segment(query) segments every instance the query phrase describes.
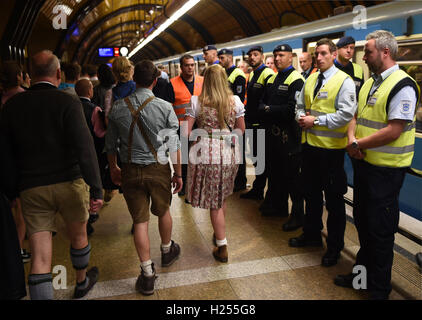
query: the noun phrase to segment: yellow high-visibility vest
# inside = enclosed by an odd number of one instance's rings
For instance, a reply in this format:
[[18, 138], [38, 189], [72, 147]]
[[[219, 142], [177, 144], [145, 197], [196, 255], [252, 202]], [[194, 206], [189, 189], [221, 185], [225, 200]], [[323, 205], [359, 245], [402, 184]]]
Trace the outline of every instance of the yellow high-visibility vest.
[[[336, 98], [344, 81], [349, 77], [345, 72], [338, 70], [320, 89], [314, 100], [314, 91], [320, 71], [310, 75], [305, 83], [304, 93], [305, 103], [305, 111], [316, 117], [336, 112], [335, 105]], [[347, 125], [334, 129], [330, 129], [324, 126], [315, 125], [311, 128], [302, 131], [302, 143], [307, 142], [309, 145], [321, 148], [330, 149], [344, 149], [347, 145], [347, 133], [348, 123]]]
[[[303, 76], [296, 70], [293, 70], [283, 83], [283, 84], [288, 85], [299, 79], [302, 79], [305, 83], [305, 80]], [[268, 79], [267, 84], [271, 84], [274, 83], [275, 80], [278, 74], [279, 73], [276, 73]]]
[[[369, 98], [369, 94], [374, 81], [372, 77], [365, 82], [360, 91], [357, 116], [357, 122], [355, 135], [357, 139], [363, 138], [371, 135], [388, 125], [387, 101], [391, 90], [402, 80], [407, 77], [413, 80], [407, 73], [401, 70], [396, 70], [382, 82], [378, 89]], [[413, 158], [414, 152], [416, 117], [416, 112], [412, 122], [405, 126], [399, 138], [388, 144], [380, 147], [363, 150], [365, 154], [364, 160], [376, 166], [391, 167], [406, 167], [410, 166]], [[410, 108], [411, 106], [402, 105], [402, 108]], [[418, 90], [418, 98], [420, 94], [420, 90], [415, 81]]]

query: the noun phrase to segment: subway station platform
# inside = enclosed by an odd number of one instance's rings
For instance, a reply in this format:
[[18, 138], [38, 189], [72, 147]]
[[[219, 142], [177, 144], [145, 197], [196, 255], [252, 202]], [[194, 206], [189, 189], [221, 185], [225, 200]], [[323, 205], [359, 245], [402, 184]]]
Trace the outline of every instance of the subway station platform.
[[[292, 248], [288, 246], [288, 238], [300, 235], [301, 231], [283, 232], [282, 225], [288, 218], [262, 217], [258, 211], [259, 201], [240, 199], [239, 192], [234, 194], [228, 199], [227, 206], [226, 224], [229, 256], [228, 264], [217, 262], [212, 255], [212, 228], [208, 210], [193, 208], [184, 202], [184, 197], [173, 196], [171, 211], [173, 219], [173, 239], [181, 245], [181, 257], [169, 268], [161, 268], [160, 239], [158, 229], [158, 218], [151, 216], [149, 231], [151, 242], [151, 256], [156, 268], [158, 278], [155, 284], [155, 293], [151, 296], [146, 297], [135, 291], [135, 283], [140, 271], [140, 264], [130, 231], [132, 223], [123, 195], [117, 194], [100, 212], [100, 219], [93, 225], [95, 230], [90, 239], [92, 247], [90, 265], [99, 267], [99, 281], [84, 299], [137, 300], [145, 299], [162, 300], [363, 300], [367, 298], [366, 292], [334, 286], [333, 280], [336, 275], [349, 273], [352, 269], [354, 256], [359, 247], [356, 229], [352, 223], [347, 222], [344, 249], [337, 265], [327, 268], [320, 265], [325, 248]], [[422, 276], [418, 271], [416, 263], [396, 252], [393, 270], [393, 281], [394, 289], [390, 296], [391, 300], [422, 299]], [[69, 253], [69, 244], [61, 217], [58, 216], [59, 231], [53, 239], [53, 261], [52, 266], [61, 265], [67, 269], [67, 289], [55, 290], [55, 299], [67, 300], [72, 298], [75, 281], [75, 274], [71, 264]], [[25, 271], [27, 277], [30, 264], [25, 264]], [[249, 177], [248, 182], [252, 182], [254, 177]]]

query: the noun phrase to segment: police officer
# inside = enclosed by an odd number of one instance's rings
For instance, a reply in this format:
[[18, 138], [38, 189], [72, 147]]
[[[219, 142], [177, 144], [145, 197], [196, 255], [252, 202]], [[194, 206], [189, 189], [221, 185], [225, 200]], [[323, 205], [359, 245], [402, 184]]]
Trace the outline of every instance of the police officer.
[[356, 92], [358, 96], [359, 91], [364, 81], [363, 78], [363, 70], [361, 66], [357, 64], [350, 61], [351, 58], [353, 58], [355, 49], [355, 39], [350, 36], [346, 36], [348, 37], [343, 37], [338, 41], [336, 46], [338, 50], [337, 55], [335, 62], [335, 66], [346, 73], [354, 80], [356, 87]]
[[[248, 57], [248, 61], [253, 70], [250, 74], [247, 86], [247, 100], [245, 117], [246, 123], [246, 129], [253, 129], [253, 145], [250, 149], [252, 153], [252, 156], [258, 158], [257, 149], [257, 129], [265, 129], [261, 124], [261, 120], [259, 119], [258, 112], [259, 103], [263, 96], [264, 92], [264, 88], [269, 78], [276, 73], [265, 65], [264, 62], [263, 48], [260, 46], [254, 46], [249, 49], [247, 53]], [[240, 195], [241, 198], [262, 200], [267, 176], [265, 170], [263, 173], [256, 176], [252, 189], [248, 192]], [[259, 164], [254, 161], [255, 168]]]
[[[243, 103], [245, 99], [246, 85], [246, 76], [243, 71], [236, 67], [233, 63], [233, 51], [229, 49], [223, 48], [218, 53], [218, 57], [221, 65], [225, 68], [228, 78], [229, 85], [234, 95], [238, 95], [240, 99]], [[235, 192], [246, 189], [247, 178], [246, 177], [246, 164], [244, 158], [242, 162], [239, 166], [238, 172], [236, 177], [233, 191]], [[243, 136], [243, 149], [245, 145], [244, 141], [246, 136]]]
[[289, 239], [289, 245], [294, 247], [315, 246], [322, 246], [321, 231], [323, 227], [322, 219], [323, 205], [323, 191], [325, 196], [326, 207], [328, 212], [327, 227], [328, 232], [327, 243], [328, 249], [322, 259], [322, 266], [331, 266], [336, 264], [344, 245], [344, 234], [346, 222], [344, 196], [347, 190], [347, 181], [344, 169], [344, 156], [347, 143], [347, 128], [356, 110], [356, 91], [354, 82], [347, 74], [335, 67], [334, 62], [337, 52], [335, 44], [329, 39], [325, 38], [317, 41], [315, 53], [317, 65], [319, 71], [309, 76], [298, 98], [296, 118], [302, 128], [303, 158], [302, 172], [304, 180], [304, 188], [306, 204], [306, 212], [303, 233], [298, 237]]
[[283, 44], [276, 47], [273, 52], [278, 73], [274, 75], [268, 80], [261, 108], [265, 121], [268, 144], [272, 148], [266, 148], [268, 157], [269, 186], [264, 203], [268, 204], [262, 209], [263, 215], [273, 212], [282, 216], [288, 216], [288, 194], [292, 201], [292, 213], [290, 219], [283, 226], [283, 230], [287, 231], [294, 230], [302, 226], [304, 213], [303, 185], [300, 178], [301, 154], [301, 130], [295, 119], [295, 113], [296, 97], [302, 89], [305, 80], [301, 75], [292, 65], [293, 56], [291, 47], [287, 44]]
[[[414, 79], [399, 68], [395, 61], [398, 50], [397, 41], [392, 33], [379, 29], [367, 35], [366, 39], [364, 60], [374, 75], [365, 82], [360, 91], [358, 109], [356, 114], [349, 127], [347, 152], [353, 158], [354, 170], [354, 207], [353, 213], [359, 237], [360, 249], [356, 258], [356, 265], [366, 266], [368, 282], [367, 286], [371, 299], [387, 299], [391, 290], [391, 273], [393, 258], [394, 234], [398, 231], [399, 213], [398, 198], [407, 169], [411, 164], [414, 153], [416, 110], [416, 106], [420, 96], [420, 90]], [[341, 286], [352, 287], [354, 274], [336, 276], [335, 283]]]
[[203, 57], [205, 61], [208, 65], [218, 64], [219, 62], [217, 55], [217, 48], [213, 45], [208, 45], [203, 48]]

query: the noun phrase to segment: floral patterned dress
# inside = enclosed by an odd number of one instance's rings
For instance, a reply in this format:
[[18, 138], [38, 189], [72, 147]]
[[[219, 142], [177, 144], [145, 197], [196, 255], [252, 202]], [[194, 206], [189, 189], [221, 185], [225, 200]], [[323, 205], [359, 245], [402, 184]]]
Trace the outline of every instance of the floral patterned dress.
[[[191, 100], [191, 106], [187, 111], [187, 115], [196, 118], [197, 129], [193, 133], [201, 136], [191, 147], [189, 153], [189, 160], [187, 178], [187, 193], [186, 198], [193, 207], [198, 207], [206, 209], [217, 209], [222, 208], [224, 200], [233, 193], [234, 182], [241, 158], [241, 151], [237, 139], [233, 145], [230, 136], [230, 132], [227, 128], [220, 130], [217, 110], [209, 107], [201, 107], [196, 96], [193, 96]], [[230, 113], [226, 118], [227, 124], [233, 129], [237, 118], [244, 115], [244, 106], [238, 97], [234, 96], [234, 104]]]

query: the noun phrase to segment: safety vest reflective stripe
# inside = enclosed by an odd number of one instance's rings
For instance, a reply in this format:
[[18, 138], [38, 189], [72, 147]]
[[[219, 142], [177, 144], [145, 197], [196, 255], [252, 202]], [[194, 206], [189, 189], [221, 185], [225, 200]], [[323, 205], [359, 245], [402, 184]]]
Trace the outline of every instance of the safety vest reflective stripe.
[[327, 113], [314, 110], [305, 109], [306, 112], [310, 112], [310, 115], [314, 116], [318, 116], [316, 117], [326, 115]]
[[308, 129], [307, 132], [317, 136], [323, 137], [327, 137], [339, 139], [345, 138], [347, 135], [347, 133], [338, 132], [332, 131], [325, 131], [314, 129]]
[[410, 145], [408, 145], [403, 147], [399, 147], [389, 146], [388, 145], [375, 148], [368, 149], [368, 150], [385, 153], [392, 154], [402, 154], [412, 152], [414, 151], [414, 144]]
[[[387, 103], [388, 99], [392, 90], [399, 82], [408, 77], [414, 81], [407, 73], [399, 69], [395, 71], [385, 79], [373, 94], [369, 97], [370, 91], [374, 82], [373, 78], [368, 79], [361, 88], [359, 96], [359, 102], [357, 114], [356, 137], [358, 139], [370, 136], [379, 130], [388, 126], [389, 118], [388, 120]], [[409, 167], [412, 162], [414, 151], [416, 120], [416, 115], [414, 115], [413, 120], [404, 127], [399, 137], [386, 145], [374, 148], [364, 150], [365, 155], [364, 160], [373, 165], [387, 167]], [[420, 93], [419, 88], [415, 82], [418, 92], [418, 100]], [[371, 104], [367, 103], [371, 100]]]
[[[358, 118], [357, 120], [357, 124], [370, 128], [375, 129], [381, 129], [387, 127], [387, 124], [385, 123], [374, 121], [362, 118]], [[409, 131], [416, 127], [416, 122], [412, 122], [403, 128], [402, 132], [403, 132]]]
[[189, 103], [185, 104], [184, 104], [172, 107], [175, 109], [178, 109], [185, 108], [189, 107]]

